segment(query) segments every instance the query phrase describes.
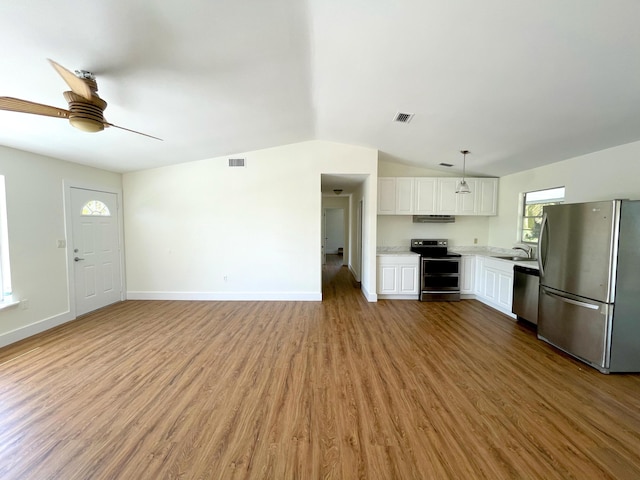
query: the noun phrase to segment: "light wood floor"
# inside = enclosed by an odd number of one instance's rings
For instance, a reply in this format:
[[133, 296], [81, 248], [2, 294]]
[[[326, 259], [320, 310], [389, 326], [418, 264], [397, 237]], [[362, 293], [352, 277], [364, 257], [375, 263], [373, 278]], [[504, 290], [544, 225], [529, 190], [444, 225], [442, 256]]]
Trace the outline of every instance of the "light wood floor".
[[221, 302], [127, 301], [91, 314], [55, 330], [0, 350], [0, 477], [4, 479], [370, 479], [640, 479], [640, 375], [603, 375], [539, 342], [532, 331], [474, 300], [455, 303], [422, 303], [415, 301], [382, 301], [372, 305], [363, 299], [347, 269], [331, 263], [325, 270], [323, 302]]

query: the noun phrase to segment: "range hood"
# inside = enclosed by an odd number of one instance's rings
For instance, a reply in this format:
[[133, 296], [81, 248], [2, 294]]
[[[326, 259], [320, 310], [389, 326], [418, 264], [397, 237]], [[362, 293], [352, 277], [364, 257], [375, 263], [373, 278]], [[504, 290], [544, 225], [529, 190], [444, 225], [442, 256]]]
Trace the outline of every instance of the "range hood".
[[413, 223], [455, 223], [455, 216], [449, 215], [413, 215]]

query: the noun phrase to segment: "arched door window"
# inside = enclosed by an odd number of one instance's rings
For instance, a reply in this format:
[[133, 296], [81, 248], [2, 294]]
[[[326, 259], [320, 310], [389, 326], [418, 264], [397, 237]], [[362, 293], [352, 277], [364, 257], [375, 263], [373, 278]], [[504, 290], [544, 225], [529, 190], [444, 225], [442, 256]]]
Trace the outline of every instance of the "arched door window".
[[81, 212], [81, 215], [86, 216], [112, 216], [107, 206], [103, 202], [96, 200], [91, 200], [84, 205]]

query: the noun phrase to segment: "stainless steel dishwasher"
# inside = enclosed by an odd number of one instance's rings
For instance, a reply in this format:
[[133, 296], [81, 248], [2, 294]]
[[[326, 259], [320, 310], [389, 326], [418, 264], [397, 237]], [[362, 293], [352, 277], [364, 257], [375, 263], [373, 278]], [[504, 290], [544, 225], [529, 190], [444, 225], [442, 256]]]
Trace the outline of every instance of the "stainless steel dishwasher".
[[538, 319], [539, 274], [537, 269], [527, 267], [515, 264], [514, 269], [513, 298], [512, 307], [512, 312], [517, 315], [518, 319], [523, 319], [537, 325]]

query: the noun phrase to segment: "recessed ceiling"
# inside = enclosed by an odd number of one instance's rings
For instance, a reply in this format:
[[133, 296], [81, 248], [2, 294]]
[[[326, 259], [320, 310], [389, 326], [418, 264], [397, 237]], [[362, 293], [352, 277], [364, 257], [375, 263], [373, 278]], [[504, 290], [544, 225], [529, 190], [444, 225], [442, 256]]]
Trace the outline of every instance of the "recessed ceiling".
[[[0, 144], [114, 171], [130, 171], [316, 139], [373, 147], [398, 162], [438, 170], [442, 161], [461, 171], [460, 148], [468, 148], [467, 173], [500, 176], [640, 139], [640, 36], [637, 32], [640, 1], [568, 0], [421, 1], [287, 0], [216, 2], [193, 0], [158, 2], [147, 0], [58, 1], [34, 0], [27, 2], [4, 2], [0, 19], [0, 41], [4, 46], [0, 74], [0, 94], [66, 108], [62, 93], [67, 87], [45, 60], [50, 57], [71, 70], [89, 70], [97, 75], [100, 96], [109, 103], [104, 115], [109, 122], [163, 138], [164, 143], [113, 129], [93, 134], [71, 129], [66, 120], [0, 111]], [[392, 121], [397, 112], [411, 112], [415, 116], [406, 125]]]

